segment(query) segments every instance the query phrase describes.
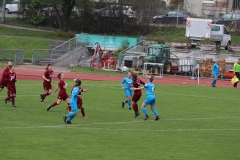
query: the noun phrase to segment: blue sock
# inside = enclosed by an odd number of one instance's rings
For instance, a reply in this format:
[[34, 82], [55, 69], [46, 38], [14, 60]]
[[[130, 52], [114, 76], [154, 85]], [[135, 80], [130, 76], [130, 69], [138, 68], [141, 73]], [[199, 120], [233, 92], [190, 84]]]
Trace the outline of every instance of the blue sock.
[[74, 116], [76, 115], [74, 114], [76, 113], [72, 112], [70, 113], [65, 117], [68, 118]]
[[68, 121], [71, 121], [75, 116], [77, 114], [74, 114], [74, 116], [71, 116]]
[[131, 106], [131, 100], [128, 100], [128, 104], [130, 108]]
[[128, 101], [129, 100], [125, 100], [124, 103], [127, 103]]
[[142, 107], [142, 110], [146, 117], [148, 115], [147, 110], [145, 107]]
[[156, 117], [157, 115], [158, 117], [158, 114], [155, 108], [153, 108], [152, 111]]
[[214, 80], [213, 84], [214, 82], [214, 86], [216, 86], [216, 81], [218, 80]]

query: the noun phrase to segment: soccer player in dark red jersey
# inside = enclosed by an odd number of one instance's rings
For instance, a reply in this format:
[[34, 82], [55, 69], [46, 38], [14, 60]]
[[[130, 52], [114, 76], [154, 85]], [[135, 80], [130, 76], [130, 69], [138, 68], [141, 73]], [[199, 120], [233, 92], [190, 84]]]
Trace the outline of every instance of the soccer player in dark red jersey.
[[[82, 98], [81, 98], [78, 97], [77, 104], [79, 110], [80, 108], [83, 118], [88, 118], [85, 113], [84, 106], [83, 105]], [[82, 97], [81, 95], [81, 92], [85, 92], [87, 92], [91, 89], [90, 88], [86, 89], [83, 89], [80, 85], [79, 87], [80, 91], [82, 91], [78, 93], [80, 94], [79, 95]], [[71, 111], [71, 107], [69, 106], [68, 105], [67, 110]], [[73, 88], [74, 90], [75, 85]], [[76, 79], [73, 80], [76, 81]]]
[[63, 73], [60, 73], [56, 76], [59, 78], [59, 82], [58, 85], [53, 93], [54, 95], [59, 88], [58, 98], [57, 102], [55, 102], [47, 107], [47, 111], [48, 111], [53, 107], [57, 105], [61, 104], [62, 100], [64, 101], [66, 100], [68, 104], [69, 107], [70, 105], [70, 100], [68, 94], [66, 92], [66, 87], [69, 85], [65, 83], [63, 79], [64, 78], [64, 74]]
[[[132, 98], [132, 105], [135, 113], [135, 117], [134, 115], [135, 119], [138, 115], [140, 115], [139, 111], [138, 110], [138, 105], [137, 103], [139, 99], [140, 99], [142, 94], [141, 90], [134, 90], [134, 94]], [[144, 85], [146, 84], [141, 80], [139, 78], [138, 79], [136, 74], [132, 74], [133, 83], [133, 87], [136, 88], [142, 87], [141, 86], [141, 84]]]
[[9, 71], [6, 75], [7, 87], [10, 93], [10, 97], [9, 95], [8, 97], [4, 99], [6, 104], [7, 104], [7, 101], [11, 99], [12, 101], [12, 106], [15, 107], [16, 107], [15, 104], [16, 91], [15, 82], [17, 81], [16, 77], [16, 73], [14, 72], [15, 68], [15, 66], [10, 65], [9, 67]]
[[52, 66], [53, 65], [49, 64], [48, 65], [45, 72], [44, 72], [43, 76], [42, 76], [44, 80], [43, 83], [44, 93], [42, 94], [40, 94], [41, 103], [43, 103], [46, 96], [50, 95], [52, 92], [52, 87], [51, 83], [54, 81], [52, 80], [53, 74]]
[[[6, 78], [7, 74], [9, 71], [9, 66], [11, 65], [11, 61], [7, 62], [7, 65], [4, 70], [2, 74], [2, 77], [0, 83], [0, 93], [2, 91], [4, 87], [7, 87], [7, 82]], [[9, 98], [10, 94], [9, 90], [8, 89], [7, 94]]]

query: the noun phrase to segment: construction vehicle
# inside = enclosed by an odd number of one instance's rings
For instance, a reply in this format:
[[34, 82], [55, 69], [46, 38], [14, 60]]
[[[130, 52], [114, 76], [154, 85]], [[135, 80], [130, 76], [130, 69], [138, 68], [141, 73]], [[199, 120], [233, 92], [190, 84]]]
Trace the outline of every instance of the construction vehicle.
[[124, 62], [124, 66], [131, 68], [130, 70], [135, 73], [143, 73], [144, 65], [144, 63], [152, 63], [147, 65], [145, 68], [144, 73], [155, 74], [161, 73], [160, 72], [162, 69], [164, 74], [171, 74], [172, 72], [172, 65], [170, 57], [171, 53], [172, 54], [177, 57], [177, 56], [170, 52], [170, 46], [165, 44], [152, 44], [146, 48], [146, 53], [142, 53], [137, 55], [130, 56], [126, 56], [123, 58]]
[[103, 69], [101, 68], [110, 69], [114, 69], [116, 66], [115, 65], [117, 61], [115, 57], [110, 56], [110, 52], [108, 51], [102, 51], [102, 50], [98, 42], [96, 42], [95, 47], [94, 55], [92, 57], [91, 63], [91, 67], [93, 67], [95, 69]]
[[[170, 57], [170, 46], [165, 44], [151, 44], [147, 49], [147, 54], [143, 59], [143, 64], [147, 62], [154, 63], [159, 63], [163, 64], [163, 73], [168, 74], [170, 74], [172, 69], [172, 65]], [[160, 72], [161, 67], [157, 65], [153, 65], [149, 64], [147, 66], [147, 72], [150, 73], [156, 74]]]

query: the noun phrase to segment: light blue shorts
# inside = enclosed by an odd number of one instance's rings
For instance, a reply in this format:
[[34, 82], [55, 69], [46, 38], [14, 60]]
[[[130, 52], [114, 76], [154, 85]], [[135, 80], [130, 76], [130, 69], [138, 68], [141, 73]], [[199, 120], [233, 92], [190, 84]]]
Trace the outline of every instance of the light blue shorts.
[[77, 112], [78, 111], [77, 104], [78, 103], [70, 103], [70, 104], [72, 111], [73, 112]]
[[144, 101], [143, 103], [148, 105], [153, 106], [155, 105], [155, 101], [156, 101], [155, 95], [148, 95]]
[[130, 89], [126, 89], [124, 90], [125, 92], [126, 97], [127, 97], [131, 96], [132, 98], [132, 90]]

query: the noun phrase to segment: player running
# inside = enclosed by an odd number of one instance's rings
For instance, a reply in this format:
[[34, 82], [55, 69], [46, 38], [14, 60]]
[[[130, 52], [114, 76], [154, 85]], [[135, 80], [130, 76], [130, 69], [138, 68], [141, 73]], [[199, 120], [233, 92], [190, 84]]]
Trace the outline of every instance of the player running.
[[11, 99], [12, 101], [12, 107], [16, 107], [15, 102], [16, 93], [16, 89], [15, 84], [17, 80], [16, 77], [16, 73], [14, 72], [15, 70], [15, 66], [10, 65], [9, 67], [9, 71], [6, 75], [7, 87], [9, 91], [9, 95], [10, 94], [7, 98], [4, 99], [6, 104], [7, 104], [7, 101]]
[[[124, 108], [125, 103], [128, 103], [129, 109], [129, 110], [133, 109], [131, 107], [132, 91], [131, 88], [133, 83], [132, 78], [132, 74], [129, 70], [127, 76], [127, 77], [123, 79], [121, 83], [120, 84], [125, 93], [125, 94], [127, 98], [126, 100], [122, 102], [122, 108]], [[125, 83], [125, 87], [124, 85]]]
[[64, 101], [66, 100], [68, 104], [69, 107], [70, 105], [70, 100], [68, 94], [66, 93], [66, 89], [68, 85], [68, 84], [65, 83], [63, 79], [64, 78], [64, 74], [62, 73], [60, 73], [56, 76], [59, 78], [59, 82], [54, 92], [53, 93], [54, 95], [59, 88], [58, 98], [57, 102], [55, 102], [47, 107], [47, 111], [48, 111], [53, 107], [57, 105], [61, 104], [62, 100]]
[[[137, 103], [139, 99], [140, 99], [142, 94], [141, 90], [134, 90], [134, 94], [132, 98], [132, 104], [135, 114], [134, 118], [135, 116], [135, 118], [139, 116], [140, 114], [138, 110], [138, 105]], [[133, 87], [136, 88], [140, 88], [142, 83], [142, 85], [145, 85], [145, 83], [141, 80], [139, 78], [138, 79], [136, 74], [132, 74], [133, 83]]]
[[52, 91], [52, 87], [51, 82], [53, 82], [52, 77], [53, 77], [53, 73], [52, 66], [53, 65], [49, 64], [48, 65], [45, 72], [44, 72], [43, 76], [42, 76], [44, 80], [43, 83], [44, 93], [42, 94], [40, 94], [41, 103], [43, 103], [46, 96], [50, 95]]
[[[0, 93], [2, 91], [4, 87], [7, 87], [7, 79], [6, 81], [7, 76], [6, 78], [8, 71], [9, 73], [9, 66], [12, 65], [10, 60], [8, 63], [7, 61], [7, 65], [4, 70], [2, 74], [2, 77], [0, 83]], [[10, 94], [9, 89], [7, 92], [7, 95], [9, 98]]]
[[[90, 88], [86, 89], [83, 89], [80, 85], [79, 88], [81, 91], [80, 93], [79, 91], [79, 96], [80, 94], [81, 98], [78, 97], [77, 104], [79, 110], [80, 108], [83, 118], [88, 118], [85, 113], [84, 106], [83, 105], [81, 93], [83, 92], [87, 92], [91, 89]], [[69, 106], [68, 105], [67, 110], [69, 110], [70, 113], [71, 111], [71, 107]], [[76, 81], [76, 79], [73, 80]], [[74, 85], [73, 89], [75, 87]]]
[[81, 80], [77, 79], [75, 80], [76, 84], [72, 92], [72, 95], [70, 100], [71, 112], [67, 115], [63, 117], [64, 122], [68, 124], [72, 124], [71, 122], [72, 120], [76, 115], [78, 111], [77, 104], [78, 97], [81, 98], [81, 95], [79, 95], [79, 91], [80, 93], [81, 91], [79, 88], [79, 87], [81, 84]]
[[143, 86], [139, 88], [130, 88], [133, 90], [141, 90], [145, 88], [146, 88], [146, 98], [142, 104], [142, 110], [145, 115], [145, 119], [143, 120], [147, 120], [149, 118], [147, 110], [145, 107], [149, 104], [152, 111], [156, 117], [155, 119], [156, 121], [160, 119], [158, 114], [155, 108], [154, 107], [156, 99], [155, 94], [154, 96], [155, 87], [153, 83], [152, 83], [154, 79], [154, 76], [151, 76], [149, 79], [149, 83], [147, 83]]

